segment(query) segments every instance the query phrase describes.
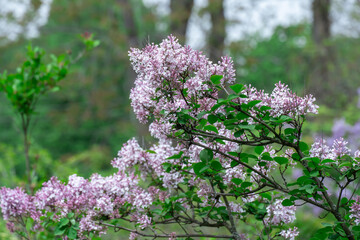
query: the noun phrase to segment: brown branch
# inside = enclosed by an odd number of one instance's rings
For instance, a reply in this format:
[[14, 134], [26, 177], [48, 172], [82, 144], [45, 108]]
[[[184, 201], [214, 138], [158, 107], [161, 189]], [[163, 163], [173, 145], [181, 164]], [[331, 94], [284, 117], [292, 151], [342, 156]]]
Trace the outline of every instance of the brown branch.
[[[122, 230], [129, 232], [135, 233], [139, 235], [144, 237], [161, 238], [169, 238], [173, 235], [167, 234], [155, 234], [157, 233], [150, 234], [144, 233], [137, 230], [132, 229], [116, 225], [114, 225], [102, 222], [99, 222], [100, 225], [105, 225], [103, 226], [111, 227], [115, 229]], [[227, 235], [223, 235], [203, 234], [197, 234], [189, 233], [187, 234], [178, 234], [175, 236], [181, 238], [193, 237], [197, 237], [216, 238], [221, 238], [230, 239], [234, 237], [232, 236]]]

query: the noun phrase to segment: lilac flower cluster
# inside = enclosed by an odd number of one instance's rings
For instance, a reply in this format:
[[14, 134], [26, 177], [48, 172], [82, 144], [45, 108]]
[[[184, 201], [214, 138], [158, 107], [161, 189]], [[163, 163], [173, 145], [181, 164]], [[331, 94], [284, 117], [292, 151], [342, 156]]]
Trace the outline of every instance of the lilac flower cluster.
[[353, 218], [356, 225], [359, 225], [360, 223], [360, 196], [357, 196], [357, 197], [353, 203], [351, 204], [350, 209], [350, 214], [351, 212], [350, 218]]
[[[216, 74], [224, 76], [222, 84], [234, 82], [235, 73], [231, 59], [225, 56], [218, 64], [214, 64], [199, 52], [194, 50], [189, 47], [184, 47], [179, 44], [177, 39], [172, 36], [170, 36], [159, 45], [149, 45], [142, 50], [133, 48], [129, 53], [130, 60], [137, 75], [135, 82], [135, 86], [131, 91], [130, 97], [132, 101], [132, 106], [137, 117], [142, 123], [146, 122], [150, 114], [154, 114], [157, 118], [162, 116], [161, 112], [165, 110], [168, 114], [181, 108], [188, 108], [186, 100], [196, 96], [203, 91], [211, 87], [204, 83], [210, 79], [210, 76]], [[184, 94], [183, 89], [187, 89], [188, 97], [183, 97]], [[206, 104], [201, 105], [206, 107]]]
[[[80, 218], [80, 228], [77, 236], [86, 238], [84, 234], [88, 232], [93, 232], [100, 235], [106, 233], [107, 228], [98, 221], [105, 216], [110, 219], [118, 218], [119, 209], [123, 208], [127, 202], [132, 205], [131, 214], [131, 220], [136, 223], [142, 229], [152, 226], [152, 219], [147, 215], [146, 210], [156, 199], [163, 201], [171, 194], [171, 190], [183, 181], [183, 176], [176, 171], [165, 172], [162, 166], [163, 163], [182, 164], [177, 160], [168, 158], [181, 150], [186, 151], [185, 147], [178, 146], [175, 149], [169, 141], [162, 141], [152, 147], [150, 152], [143, 150], [135, 139], [130, 139], [119, 152], [117, 157], [112, 161], [112, 165], [120, 171], [116, 174], [106, 177], [96, 174], [92, 175], [89, 180], [75, 175], [70, 176], [67, 184], [62, 183], [55, 177], [44, 183], [42, 188], [32, 197], [28, 195], [20, 188], [12, 189], [3, 188], [0, 195], [2, 213], [9, 222], [8, 226], [11, 230], [18, 217], [30, 217], [37, 220], [48, 212], [55, 212], [59, 214], [54, 216], [54, 220], [58, 221], [69, 213], [73, 213]], [[295, 210], [290, 207], [282, 207], [281, 203], [277, 202], [268, 209], [269, 221], [274, 225], [292, 223]], [[164, 192], [152, 186], [146, 190], [139, 187], [139, 179], [134, 173], [134, 165], [142, 167], [141, 173], [145, 179], [149, 175], [161, 179], [164, 187], [170, 192]], [[214, 193], [208, 183], [194, 176], [193, 179], [188, 180], [190, 185], [197, 186], [198, 190], [198, 195], [204, 199], [202, 206], [206, 206], [207, 202]], [[232, 185], [231, 179], [235, 177], [246, 180], [245, 170], [238, 166], [226, 171], [223, 177], [225, 183]], [[244, 212], [241, 202], [230, 202], [232, 211], [238, 213]], [[192, 155], [198, 159], [199, 152], [197, 148], [188, 148], [184, 155]], [[239, 198], [245, 203], [255, 201], [256, 196]], [[216, 207], [226, 206], [220, 199]], [[270, 149], [265, 150], [274, 155], [274, 150]], [[137, 236], [132, 234], [130, 238]], [[184, 164], [183, 169], [188, 165]]]
[[311, 95], [307, 95], [303, 97], [300, 97], [290, 90], [288, 86], [280, 82], [278, 82], [273, 90], [270, 94], [266, 93], [262, 90], [258, 90], [250, 85], [245, 87], [245, 89], [241, 92], [248, 97], [241, 100], [246, 103], [251, 101], [258, 100], [263, 101], [257, 106], [266, 106], [271, 107], [270, 112], [271, 116], [278, 117], [282, 115], [286, 115], [294, 118], [300, 116], [304, 116], [310, 113], [317, 114], [318, 112], [318, 105], [315, 104], [315, 98]]
[[335, 139], [331, 147], [327, 145], [326, 141], [325, 140], [321, 138], [317, 138], [313, 144], [312, 145], [310, 151], [310, 156], [313, 157], [317, 157], [322, 160], [327, 159], [333, 160], [338, 164], [342, 163], [341, 162], [341, 158], [346, 155], [349, 155], [355, 158], [354, 159], [353, 165], [357, 165], [359, 164], [356, 160], [360, 153], [358, 149], [354, 154], [350, 154], [352, 153], [348, 147], [348, 142], [346, 141], [341, 137], [339, 139]]
[[[149, 45], [143, 49], [131, 49], [129, 54], [132, 65], [137, 75], [135, 82], [135, 86], [131, 91], [130, 97], [132, 106], [136, 115], [140, 122], [145, 123], [152, 116], [156, 119], [151, 123], [150, 131], [153, 136], [160, 139], [166, 137], [172, 133], [172, 123], [176, 121], [176, 116], [175, 112], [181, 109], [188, 109], [193, 116], [204, 110], [210, 110], [216, 103], [216, 99], [219, 94], [217, 89], [208, 81], [212, 75], [223, 75], [220, 85], [230, 84], [235, 81], [235, 73], [232, 60], [228, 57], [223, 57], [216, 65], [208, 60], [205, 55], [188, 47], [181, 46], [176, 38], [170, 36], [158, 45]], [[310, 113], [317, 113], [318, 106], [314, 104], [315, 98], [310, 95], [303, 97], [299, 97], [294, 93], [285, 85], [279, 82], [275, 87], [272, 93], [268, 94], [258, 90], [251, 86], [245, 86], [245, 88], [241, 93], [247, 96], [246, 98], [240, 98], [233, 100], [245, 103], [255, 100], [263, 101], [258, 105], [271, 107], [270, 112], [272, 116], [276, 116], [287, 115], [293, 117], [306, 115]], [[194, 104], [198, 104], [199, 108], [194, 108]]]
[[282, 230], [279, 234], [287, 240], [295, 240], [295, 237], [299, 235], [299, 233], [297, 227], [294, 227], [294, 228], [286, 230]]
[[359, 136], [360, 128], [360, 121], [356, 122], [355, 124], [351, 126], [350, 124], [346, 123], [344, 118], [341, 119], [339, 119], [335, 120], [332, 129], [332, 135], [331, 137], [326, 139], [328, 144], [329, 143], [330, 143], [337, 139], [341, 137], [346, 138], [346, 139], [349, 143], [350, 149], [359, 149], [360, 145], [360, 134]]
[[56, 213], [53, 220], [59, 220], [68, 214], [72, 213], [81, 218], [79, 228], [79, 238], [83, 237], [87, 239], [82, 233], [93, 232], [100, 234], [106, 233], [107, 228], [99, 222], [100, 218], [105, 216], [111, 219], [119, 217], [119, 210], [125, 206], [125, 203], [130, 203], [132, 207], [130, 211], [134, 221], [144, 228], [151, 224], [151, 220], [146, 214], [146, 209], [152, 204], [154, 200], [159, 199], [159, 190], [146, 191], [138, 186], [138, 179], [132, 172], [129, 175], [119, 172], [116, 174], [106, 177], [95, 174], [88, 180], [75, 175], [70, 176], [67, 184], [61, 183], [56, 177], [52, 177], [49, 181], [44, 183], [42, 188], [37, 192], [34, 197], [27, 195], [21, 188], [12, 189], [2, 188], [0, 192], [0, 205], [4, 219], [11, 223], [15, 223], [23, 217], [30, 217], [36, 221], [39, 221], [41, 216], [46, 216], [46, 212]]
[[283, 206], [282, 203], [283, 200], [279, 199], [278, 198], [275, 202], [267, 207], [267, 217], [265, 218], [265, 222], [270, 223], [274, 225], [288, 224], [294, 222], [296, 218], [295, 215], [296, 210], [296, 206]]
[[24, 215], [31, 217], [34, 219], [38, 219], [39, 215], [36, 211], [34, 204], [34, 198], [26, 194], [24, 190], [18, 187], [14, 189], [8, 189], [4, 187], [0, 189], [0, 208], [1, 206], [3, 216], [5, 220], [9, 220], [16, 217]]

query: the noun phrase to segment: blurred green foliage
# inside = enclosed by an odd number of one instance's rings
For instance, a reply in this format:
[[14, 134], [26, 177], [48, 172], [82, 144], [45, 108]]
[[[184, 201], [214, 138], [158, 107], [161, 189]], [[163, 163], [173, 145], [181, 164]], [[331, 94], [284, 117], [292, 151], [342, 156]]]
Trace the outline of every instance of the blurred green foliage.
[[278, 26], [270, 38], [264, 39], [258, 36], [252, 36], [245, 39], [240, 42], [235, 42], [230, 45], [230, 53], [237, 64], [237, 68], [238, 78], [240, 82], [253, 85], [255, 87], [269, 91], [273, 89], [275, 83], [281, 81], [289, 85], [293, 91], [302, 92], [306, 83], [309, 74], [310, 68], [309, 64], [311, 56], [310, 50], [311, 46], [310, 36], [311, 28], [307, 23], [298, 25], [286, 27]]
[[[33, 45], [38, 45], [42, 47], [48, 52], [52, 52], [56, 54], [67, 51], [71, 54], [77, 53], [82, 46], [76, 37], [87, 31], [95, 34], [102, 44], [96, 49], [84, 60], [80, 60], [70, 71], [66, 80], [61, 83], [62, 91], [45, 99], [40, 99], [32, 128], [32, 137], [42, 146], [50, 152], [54, 159], [66, 159], [89, 149], [92, 145], [110, 149], [103, 154], [101, 161], [109, 162], [124, 142], [136, 134], [136, 122], [131, 113], [128, 97], [134, 76], [128, 62], [127, 52], [131, 46], [145, 45], [149, 34], [160, 39], [163, 35], [156, 34], [155, 23], [156, 17], [150, 10], [145, 8], [141, 0], [125, 1], [113, 1], [101, 2], [93, 0], [87, 1], [72, 1], [62, 0], [53, 2], [48, 23], [42, 30], [42, 37], [33, 40]], [[24, 58], [24, 47], [28, 44], [26, 40], [20, 40], [0, 48], [0, 69], [14, 70]], [[4, 103], [0, 108], [2, 115], [0, 123], [7, 128], [0, 132], [0, 142], [6, 142], [16, 144], [20, 141], [19, 134], [10, 127], [17, 128], [13, 123], [13, 116], [8, 114], [12, 112]], [[2, 95], [0, 100], [4, 101]]]
[[325, 44], [330, 48], [332, 53], [329, 62], [330, 77], [329, 82], [321, 82], [321, 79], [314, 79], [313, 72], [316, 66], [317, 56], [320, 50], [316, 47], [311, 38], [311, 25], [307, 23], [288, 26], [278, 26], [269, 38], [264, 38], [257, 35], [248, 37], [241, 41], [232, 43], [229, 47], [229, 53], [233, 58], [237, 67], [237, 72], [238, 80], [243, 83], [250, 84], [258, 88], [268, 91], [272, 90], [275, 83], [281, 81], [289, 85], [291, 89], [299, 94], [307, 94], [311, 92], [310, 85], [310, 81], [319, 81], [327, 92], [321, 98], [317, 98], [317, 102], [323, 104], [332, 109], [336, 109], [338, 118], [342, 115], [345, 108], [349, 103], [357, 99], [357, 90], [360, 86], [359, 76], [360, 70], [357, 66], [360, 64], [360, 42], [356, 38], [339, 35], [331, 38]]
[[41, 95], [43, 95], [50, 91], [55, 91], [59, 90], [58, 83], [61, 80], [67, 75], [67, 66], [69, 62], [64, 54], [58, 57], [51, 55], [52, 62], [47, 64], [42, 61], [45, 54], [44, 50], [37, 47], [33, 48], [30, 44], [27, 48], [27, 59], [23, 64], [23, 65], [17, 68], [16, 73], [12, 74], [8, 74], [7, 71], [0, 75], [0, 88], [6, 95], [17, 113], [24, 116], [31, 116], [34, 112], [36, 103]]

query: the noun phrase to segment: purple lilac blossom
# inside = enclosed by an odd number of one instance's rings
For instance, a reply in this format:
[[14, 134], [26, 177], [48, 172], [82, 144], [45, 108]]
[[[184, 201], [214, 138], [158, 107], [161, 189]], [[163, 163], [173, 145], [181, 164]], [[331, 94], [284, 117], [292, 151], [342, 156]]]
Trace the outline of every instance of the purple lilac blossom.
[[354, 203], [353, 202], [351, 206], [350, 207], [350, 214], [351, 212], [350, 218], [354, 218], [354, 221], [356, 225], [359, 225], [360, 223], [360, 196], [357, 196]]
[[294, 228], [286, 230], [282, 230], [279, 234], [287, 240], [295, 240], [295, 237], [299, 235], [298, 229], [299, 228], [295, 227]]
[[264, 220], [268, 223], [275, 225], [287, 224], [292, 223], [296, 220], [295, 214], [296, 210], [296, 206], [283, 206], [282, 203], [283, 199], [277, 199], [275, 202], [267, 207], [267, 216]]
[[[211, 83], [209, 85], [209, 80], [212, 75], [223, 75], [220, 85], [231, 84], [235, 82], [235, 74], [233, 62], [229, 57], [224, 57], [216, 64], [209, 61], [205, 55], [186, 46], [181, 46], [176, 38], [170, 36], [158, 45], [149, 45], [142, 50], [133, 48], [129, 53], [130, 58], [133, 68], [137, 74], [135, 85], [130, 94], [131, 104], [138, 119], [143, 123], [147, 122], [149, 118], [154, 117], [155, 119], [150, 126], [152, 136], [159, 138], [165, 138], [173, 132], [172, 124], [176, 119], [175, 112], [181, 109], [188, 109], [191, 116], [196, 116], [200, 111], [209, 110], [215, 105], [218, 92]], [[250, 85], [246, 87], [241, 93], [247, 96], [247, 98], [238, 98], [233, 100], [245, 103], [254, 100], [262, 100], [259, 106], [268, 106], [272, 108], [270, 112], [272, 116], [288, 115], [292, 117], [301, 116], [311, 113], [317, 113], [318, 106], [314, 104], [315, 98], [310, 95], [303, 97], [296, 96], [285, 84], [278, 82], [270, 95], [261, 90], [258, 90]], [[193, 99], [197, 99], [200, 109], [194, 109], [189, 104]]]

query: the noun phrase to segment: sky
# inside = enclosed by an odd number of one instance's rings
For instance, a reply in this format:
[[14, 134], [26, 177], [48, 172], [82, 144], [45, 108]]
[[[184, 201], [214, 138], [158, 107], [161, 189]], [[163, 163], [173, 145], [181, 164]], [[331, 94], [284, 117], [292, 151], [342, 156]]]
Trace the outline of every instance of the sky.
[[[41, 0], [42, 4], [40, 6], [36, 11], [34, 15], [30, 16], [27, 14], [31, 8], [30, 0], [0, 0], [0, 39], [5, 38], [11, 41], [15, 41], [22, 32], [25, 36], [29, 38], [34, 38], [40, 35], [39, 28], [47, 23], [50, 11], [52, 0]], [[29, 17], [29, 22], [28, 20], [26, 25], [19, 24]], [[8, 18], [4, 16], [11, 16], [11, 19]]]
[[[257, 34], [263, 37], [267, 37], [271, 35], [276, 26], [281, 25], [285, 26], [311, 20], [311, 4], [312, 0], [225, 0], [225, 16], [228, 21], [227, 30], [227, 43], [241, 39], [248, 35]], [[26, 37], [31, 38], [38, 37], [40, 33], [39, 28], [46, 24], [49, 16], [52, 0], [43, 0], [40, 7], [24, 27], [20, 23], [28, 16], [27, 13], [31, 9], [30, 0], [0, 0], [0, 39], [4, 37], [11, 41], [16, 40], [20, 33], [24, 32]], [[336, 34], [344, 34], [350, 36], [359, 37], [359, 22], [353, 21], [349, 18], [351, 11], [354, 11], [354, 2], [357, 0], [333, 0], [333, 4], [332, 19], [333, 19], [332, 32]], [[187, 44], [198, 49], [202, 48], [205, 42], [206, 34], [211, 27], [210, 18], [208, 14], [201, 17], [197, 14], [199, 10], [207, 5], [207, 0], [195, 0], [195, 4], [188, 28]], [[161, 15], [166, 15], [170, 13], [169, 0], [143, 0], [145, 5], [155, 8], [157, 13]], [[1, 16], [7, 16], [9, 15], [13, 16], [11, 21]]]

